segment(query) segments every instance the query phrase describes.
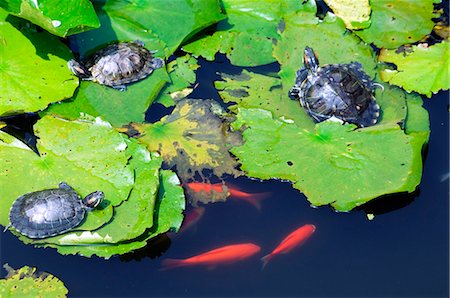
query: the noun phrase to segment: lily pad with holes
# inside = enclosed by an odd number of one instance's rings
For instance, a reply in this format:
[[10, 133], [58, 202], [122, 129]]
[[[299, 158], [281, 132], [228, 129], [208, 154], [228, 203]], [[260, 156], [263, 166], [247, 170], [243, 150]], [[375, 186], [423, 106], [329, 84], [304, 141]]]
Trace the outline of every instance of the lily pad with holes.
[[391, 69], [387, 68], [380, 71], [381, 79], [391, 84], [403, 87], [406, 91], [410, 92], [414, 91], [429, 97], [441, 90], [448, 90], [450, 85], [449, 76], [450, 71], [449, 42], [445, 41], [435, 44], [431, 46], [422, 45], [416, 46], [412, 46], [411, 49], [403, 53], [398, 53], [394, 50], [390, 50], [382, 49], [378, 61], [392, 63], [396, 65], [395, 69]]
[[34, 267], [25, 266], [16, 270], [11, 267], [7, 263], [3, 266], [8, 272], [8, 273], [5, 279], [0, 279], [0, 297], [67, 297], [68, 291], [63, 282], [53, 275], [45, 272], [40, 272]]

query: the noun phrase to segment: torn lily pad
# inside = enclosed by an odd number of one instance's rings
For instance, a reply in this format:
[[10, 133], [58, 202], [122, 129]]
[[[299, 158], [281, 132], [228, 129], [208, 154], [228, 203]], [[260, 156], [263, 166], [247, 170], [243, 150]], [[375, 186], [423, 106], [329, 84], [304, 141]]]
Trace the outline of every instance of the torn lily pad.
[[68, 291], [63, 282], [56, 277], [49, 273], [43, 272], [38, 272], [36, 268], [25, 266], [16, 270], [11, 267], [7, 264], [3, 266], [8, 272], [8, 273], [5, 279], [0, 279], [0, 297], [67, 297]]
[[371, 7], [372, 11], [370, 28], [353, 32], [367, 43], [373, 43], [379, 48], [385, 48], [392, 49], [397, 48], [404, 44], [413, 43], [419, 40], [432, 31], [434, 23], [431, 19], [437, 16], [433, 11], [433, 3], [438, 3], [442, 1], [438, 0], [433, 0], [411, 1], [405, 0], [397, 1], [386, 0], [382, 1], [371, 1]]
[[26, 26], [25, 21], [12, 17], [6, 17], [9, 15], [0, 7], [0, 91], [0, 116], [39, 111], [47, 107], [49, 103], [71, 97], [78, 85], [78, 80], [74, 79], [70, 71], [65, 65], [72, 56], [68, 48], [55, 37], [46, 32], [38, 32], [32, 27]]
[[382, 80], [398, 86], [403, 87], [406, 91], [410, 92], [414, 91], [429, 97], [441, 90], [449, 90], [450, 59], [449, 54], [449, 41], [444, 41], [427, 47], [426, 44], [413, 45], [408, 51], [398, 53], [394, 50], [382, 49], [379, 58], [379, 62], [386, 62], [395, 64], [395, 69], [390, 69], [386, 68], [380, 71], [380, 75]]
[[174, 105], [176, 101], [180, 100], [188, 96], [193, 90], [192, 86], [196, 80], [196, 76], [195, 71], [200, 67], [197, 63], [197, 59], [189, 55], [184, 55], [186, 56], [179, 57], [175, 60], [167, 64], [167, 70], [170, 78], [170, 82], [161, 91], [159, 97], [154, 101], [161, 104], [167, 107]]
[[369, 0], [357, 0], [359, 1], [351, 0], [324, 0], [325, 3], [332, 9], [335, 14], [343, 20], [345, 24], [348, 29], [362, 29], [366, 28], [370, 26], [370, 21], [371, 9], [370, 5]]
[[152, 124], [145, 124], [133, 123], [127, 128], [127, 133], [136, 137], [151, 151], [159, 152], [169, 167], [176, 167], [178, 176], [184, 181], [193, 180], [196, 174], [203, 176], [203, 170], [211, 170], [217, 177], [221, 177], [225, 174], [239, 175], [235, 159], [229, 154], [228, 149], [233, 144], [239, 144], [239, 134], [227, 132], [227, 125], [217, 113], [223, 112], [222, 108], [210, 100], [185, 99], [179, 101], [171, 114]]
[[279, 1], [241, 1], [227, 0], [222, 2], [224, 9], [228, 17], [227, 21], [223, 21], [218, 24], [218, 31], [209, 36], [204, 36], [197, 40], [189, 44], [183, 46], [183, 50], [198, 56], [202, 56], [208, 60], [213, 60], [216, 52], [225, 53], [232, 64], [239, 66], [257, 66], [275, 62], [272, 52], [274, 40], [278, 38], [277, 29], [284, 15], [291, 13], [301, 8], [301, 1], [296, 2], [287, 0]]
[[74, 34], [89, 30], [100, 26], [99, 22], [93, 7], [89, 0], [67, 0], [63, 1], [47, 0], [31, 1], [9, 0], [0, 1], [0, 6], [12, 14], [30, 21], [51, 33], [61, 37], [65, 37]]

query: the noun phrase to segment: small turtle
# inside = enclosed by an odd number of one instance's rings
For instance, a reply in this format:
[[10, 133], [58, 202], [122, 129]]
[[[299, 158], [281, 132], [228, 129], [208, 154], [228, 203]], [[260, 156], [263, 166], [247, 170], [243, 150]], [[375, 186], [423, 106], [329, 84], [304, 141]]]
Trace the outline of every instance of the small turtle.
[[15, 200], [10, 210], [10, 225], [14, 227], [20, 233], [30, 238], [44, 238], [61, 234], [78, 226], [84, 219], [87, 211], [94, 209], [100, 204], [104, 197], [104, 193], [100, 191], [96, 191], [88, 195], [82, 200], [75, 190], [64, 182], [60, 182], [59, 188], [42, 190], [25, 194]]
[[349, 64], [332, 64], [319, 67], [319, 62], [314, 52], [310, 47], [306, 47], [304, 53], [304, 66], [298, 71], [295, 84], [289, 92], [290, 98], [298, 100], [309, 115], [313, 118], [315, 122], [320, 122], [328, 119], [334, 117], [346, 122], [353, 123], [361, 127], [366, 127], [376, 124], [380, 113], [380, 109], [373, 94], [375, 87], [381, 85], [373, 83], [370, 77], [362, 70], [362, 66], [358, 62], [353, 62]]
[[126, 84], [141, 80], [147, 77], [156, 69], [161, 68], [164, 64], [164, 60], [160, 58], [154, 58], [153, 55], [155, 52], [147, 50], [144, 46], [143, 42], [139, 41], [121, 42], [110, 45], [98, 51], [93, 55], [81, 63], [72, 59], [68, 63], [69, 69], [77, 76], [85, 80], [91, 80], [100, 84], [110, 86], [121, 91], [126, 91]]

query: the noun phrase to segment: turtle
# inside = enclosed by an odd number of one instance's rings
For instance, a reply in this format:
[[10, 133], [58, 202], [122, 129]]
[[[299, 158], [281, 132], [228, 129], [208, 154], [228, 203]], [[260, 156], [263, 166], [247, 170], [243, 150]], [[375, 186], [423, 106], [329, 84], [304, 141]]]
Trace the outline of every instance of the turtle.
[[25, 194], [16, 199], [13, 203], [9, 213], [10, 223], [5, 229], [6, 230], [11, 226], [21, 234], [30, 238], [45, 238], [65, 233], [81, 224], [85, 217], [87, 212], [99, 206], [104, 197], [104, 193], [100, 191], [93, 192], [82, 199], [74, 189], [65, 182], [61, 182], [58, 188], [41, 190]]
[[156, 58], [152, 55], [157, 51], [150, 51], [144, 47], [144, 42], [137, 40], [132, 42], [120, 42], [109, 45], [101, 49], [85, 60], [80, 63], [73, 59], [68, 61], [68, 67], [74, 74], [84, 80], [90, 80], [100, 84], [112, 87], [121, 91], [126, 91], [126, 85], [143, 79], [150, 75], [154, 70], [164, 66], [164, 60], [160, 58]]
[[364, 72], [360, 63], [356, 62], [352, 62], [348, 64], [331, 64], [320, 67], [318, 59], [313, 49], [309, 47], [305, 47], [303, 59], [305, 65], [297, 71], [295, 84], [289, 92], [289, 97], [295, 100], [299, 100], [301, 105], [315, 122], [321, 122], [328, 119], [338, 119], [341, 121], [355, 124], [360, 127], [374, 126], [377, 122], [380, 114], [380, 108], [376, 101], [374, 94], [375, 88], [382, 85], [374, 83], [368, 75]]

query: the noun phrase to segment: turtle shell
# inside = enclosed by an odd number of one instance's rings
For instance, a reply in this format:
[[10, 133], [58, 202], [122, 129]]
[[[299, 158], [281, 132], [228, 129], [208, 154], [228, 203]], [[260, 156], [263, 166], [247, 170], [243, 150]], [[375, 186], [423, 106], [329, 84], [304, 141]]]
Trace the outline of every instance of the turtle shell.
[[142, 42], [138, 41], [132, 42], [122, 42], [110, 45], [100, 50], [83, 62], [83, 68], [87, 70], [87, 74], [84, 74], [86, 78], [90, 79], [97, 83], [113, 87], [120, 87], [117, 89], [124, 89], [124, 85], [144, 79], [151, 74], [154, 70], [163, 66], [165, 62], [160, 58], [154, 58], [153, 53], [144, 47]]
[[10, 221], [12, 226], [20, 233], [30, 238], [45, 238], [63, 233], [79, 225], [85, 217], [86, 212], [86, 208], [79, 196], [73, 189], [57, 188], [55, 189], [50, 189], [28, 193], [18, 198], [13, 204], [10, 210]]
[[345, 122], [353, 123], [361, 127], [365, 127], [373, 125], [377, 123], [379, 115], [379, 107], [373, 94], [374, 86], [370, 78], [362, 69], [361, 65], [355, 61], [349, 64], [333, 64], [320, 67], [313, 65], [310, 67], [304, 67], [297, 72], [297, 78], [296, 85], [291, 89], [290, 94], [291, 98], [298, 99], [303, 107], [315, 122], [320, 122], [333, 117], [340, 119]]

